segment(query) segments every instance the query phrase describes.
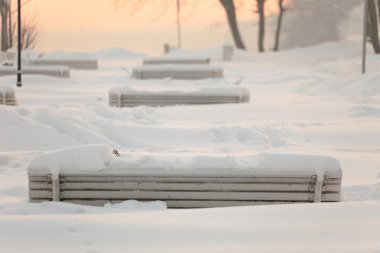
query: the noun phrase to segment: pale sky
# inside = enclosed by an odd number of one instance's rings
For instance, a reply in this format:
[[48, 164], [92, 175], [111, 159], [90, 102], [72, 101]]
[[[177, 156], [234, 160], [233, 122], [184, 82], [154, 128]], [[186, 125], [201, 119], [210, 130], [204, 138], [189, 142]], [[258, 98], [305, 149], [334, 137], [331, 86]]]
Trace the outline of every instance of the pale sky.
[[[60, 50], [73, 51], [95, 51], [109, 48], [120, 47], [139, 52], [150, 54], [161, 54], [164, 43], [177, 44], [176, 25], [176, 10], [175, 1], [162, 0], [163, 5], [150, 4], [132, 16], [127, 8], [115, 10], [112, 0], [31, 0], [23, 9], [23, 17], [30, 17], [36, 16], [40, 25], [40, 34], [38, 41], [37, 50], [41, 52]], [[190, 49], [199, 49], [219, 46], [227, 41], [231, 41], [231, 36], [226, 21], [225, 13], [218, 0], [203, 0], [194, 5], [181, 7], [183, 48]], [[246, 24], [241, 27], [243, 36], [254, 33], [253, 19], [255, 15], [252, 11], [253, 6], [248, 6], [239, 12], [239, 19]], [[252, 36], [247, 36], [246, 40], [248, 45]], [[247, 32], [245, 26], [253, 30]]]

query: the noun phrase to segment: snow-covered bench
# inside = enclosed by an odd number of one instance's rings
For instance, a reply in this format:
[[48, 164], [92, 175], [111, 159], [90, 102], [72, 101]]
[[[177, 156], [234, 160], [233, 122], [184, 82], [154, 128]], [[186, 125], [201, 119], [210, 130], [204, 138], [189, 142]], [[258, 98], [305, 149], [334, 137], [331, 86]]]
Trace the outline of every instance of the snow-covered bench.
[[147, 58], [143, 59], [143, 63], [144, 65], [157, 64], [208, 64], [210, 63], [210, 59], [208, 58], [201, 58], [191, 57], [187, 58], [181, 57], [157, 57], [153, 58]]
[[187, 92], [173, 91], [150, 92], [148, 91], [138, 91], [125, 87], [114, 87], [109, 92], [109, 105], [117, 107], [131, 107], [144, 105], [149, 106], [160, 106], [183, 105], [195, 105], [216, 104], [239, 103], [248, 103], [250, 98], [248, 89], [241, 87], [221, 87], [205, 88], [194, 91]]
[[152, 64], [148, 65], [144, 65], [133, 68], [132, 77], [138, 79], [159, 79], [166, 78], [190, 80], [200, 79], [215, 78], [223, 78], [223, 70], [221, 67], [206, 65], [181, 64], [175, 65], [167, 64], [155, 65]]
[[9, 86], [0, 86], [0, 105], [11, 105], [13, 106], [17, 105], [16, 97], [15, 96], [15, 92], [13, 88]]
[[[70, 76], [70, 71], [69, 67], [65, 66], [23, 66], [22, 69], [22, 73], [24, 74], [45, 75], [54, 77], [65, 78], [69, 78]], [[16, 67], [10, 66], [4, 66], [0, 67], [0, 76], [12, 75], [16, 75], [17, 71]]]
[[94, 70], [98, 69], [98, 60], [96, 59], [69, 59], [59, 58], [61, 59], [53, 58], [35, 58], [37, 59], [33, 59], [29, 60], [29, 64], [33, 66], [67, 66], [72, 69]]
[[31, 202], [54, 201], [62, 201], [74, 203], [93, 205], [101, 205], [129, 200], [150, 201], [160, 200], [165, 202], [169, 208], [187, 208], [253, 205], [284, 203], [335, 202], [340, 200], [342, 172], [338, 161], [330, 157], [281, 154], [262, 154], [238, 161], [230, 157], [193, 157], [187, 160], [178, 159], [178, 154], [173, 156], [171, 161], [154, 157], [134, 157], [130, 155], [118, 157], [111, 157], [111, 152], [100, 146], [90, 146], [84, 149], [77, 148], [55, 152], [35, 158], [29, 166], [29, 194]]

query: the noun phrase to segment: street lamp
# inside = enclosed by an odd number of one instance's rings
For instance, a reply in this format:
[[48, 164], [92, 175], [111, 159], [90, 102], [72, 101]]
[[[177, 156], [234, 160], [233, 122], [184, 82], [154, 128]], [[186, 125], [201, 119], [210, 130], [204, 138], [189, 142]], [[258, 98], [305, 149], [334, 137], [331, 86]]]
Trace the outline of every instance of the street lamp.
[[177, 35], [178, 43], [178, 47], [180, 50], [182, 46], [181, 43], [181, 30], [180, 13], [180, 0], [178, 0], [176, 1], [177, 9]]
[[18, 60], [17, 69], [17, 87], [22, 87], [22, 80], [21, 61], [21, 49], [22, 45], [21, 30], [21, 0], [18, 0], [18, 57], [17, 62]]

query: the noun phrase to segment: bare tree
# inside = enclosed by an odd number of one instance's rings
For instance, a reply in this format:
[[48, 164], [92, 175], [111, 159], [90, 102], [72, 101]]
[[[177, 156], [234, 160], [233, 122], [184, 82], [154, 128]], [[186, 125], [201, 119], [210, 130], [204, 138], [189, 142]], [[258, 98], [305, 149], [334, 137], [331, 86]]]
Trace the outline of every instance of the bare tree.
[[1, 24], [1, 51], [5, 51], [9, 48], [8, 31], [8, 22], [9, 8], [9, 4], [8, 0], [0, 0], [0, 6]]
[[279, 13], [278, 16], [276, 30], [275, 36], [275, 40], [274, 51], [278, 51], [279, 50], [280, 38], [281, 28], [284, 14], [285, 10], [284, 5], [284, 0], [278, 0]]
[[[131, 15], [142, 9], [148, 4], [155, 4], [161, 7], [157, 11], [156, 18], [164, 14], [168, 10], [167, 6], [171, 4], [176, 3], [172, 0], [159, 0], [161, 1], [155, 0], [114, 0], [113, 3], [115, 10], [122, 8], [128, 8]], [[226, 12], [227, 19], [236, 47], [242, 49], [246, 48], [240, 34], [237, 21], [236, 15], [236, 11], [234, 3], [234, 0], [218, 0], [223, 7]], [[197, 1], [181, 0], [181, 5], [189, 5], [195, 6]]]
[[22, 44], [22, 49], [33, 48], [37, 47], [36, 46], [37, 40], [39, 33], [39, 23], [36, 17], [32, 17], [34, 18], [24, 18], [21, 28], [21, 34], [22, 40], [21, 38]]
[[234, 2], [233, 0], [219, 0], [226, 12], [227, 17], [229, 26], [235, 43], [235, 45], [237, 48], [245, 50], [246, 48], [242, 39], [240, 33], [238, 26], [236, 15], [236, 11], [235, 7]]
[[374, 0], [368, 0], [368, 15], [367, 19], [369, 30], [368, 30], [370, 38], [371, 43], [376, 54], [380, 54], [380, 44], [379, 40], [378, 21], [378, 15], [380, 19], [380, 17], [377, 12], [377, 8], [376, 3]]
[[257, 7], [257, 11], [259, 15], [259, 25], [258, 44], [258, 48], [259, 52], [264, 52], [265, 50], [264, 44], [265, 34], [265, 15], [264, 11], [265, 7], [265, 0], [256, 0]]

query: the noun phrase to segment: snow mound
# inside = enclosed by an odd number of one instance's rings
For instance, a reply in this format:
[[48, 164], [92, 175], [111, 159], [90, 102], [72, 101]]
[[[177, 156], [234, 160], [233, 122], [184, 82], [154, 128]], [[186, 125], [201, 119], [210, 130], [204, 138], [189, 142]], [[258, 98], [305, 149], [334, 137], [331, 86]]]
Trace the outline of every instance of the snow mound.
[[138, 155], [129, 153], [118, 157], [114, 156], [108, 145], [86, 145], [67, 149], [60, 150], [39, 156], [32, 161], [29, 167], [29, 173], [50, 173], [57, 175], [62, 172], [69, 173], [94, 172], [99, 173], [120, 173], [127, 174], [140, 173], [138, 174], [166, 173], [170, 174], [174, 173], [206, 174], [217, 173], [215, 174], [271, 175], [275, 175], [279, 173], [282, 175], [315, 175], [322, 176], [326, 174], [337, 176], [342, 176], [340, 164], [335, 158], [323, 156], [286, 154], [263, 153], [247, 157], [240, 158], [229, 156], [202, 156], [204, 155], [193, 156], [186, 154], [179, 155], [170, 153], [164, 156], [158, 154], [150, 155]]
[[133, 88], [126, 86], [121, 87], [114, 87], [110, 89], [109, 94], [116, 95], [120, 94], [141, 95], [177, 95], [179, 96], [184, 95], [207, 96], [224, 96], [233, 95], [241, 97], [249, 97], [250, 92], [247, 88], [243, 87], [238, 87], [234, 86], [228, 87], [206, 87], [197, 89], [193, 89], [188, 91], [177, 90], [155, 91], [142, 90], [142, 89], [137, 90]]
[[110, 48], [112, 49], [101, 50], [96, 53], [96, 56], [100, 58], [136, 58], [143, 57], [146, 55], [134, 52], [133, 52], [123, 48]]
[[111, 153], [108, 145], [99, 144], [97, 145], [85, 145], [72, 148], [64, 149], [49, 153], [38, 156], [32, 160], [29, 169], [49, 170], [53, 175], [58, 175], [60, 171], [76, 171], [103, 170], [107, 168], [112, 159], [112, 153]]

